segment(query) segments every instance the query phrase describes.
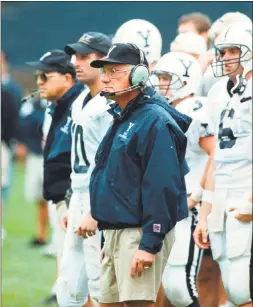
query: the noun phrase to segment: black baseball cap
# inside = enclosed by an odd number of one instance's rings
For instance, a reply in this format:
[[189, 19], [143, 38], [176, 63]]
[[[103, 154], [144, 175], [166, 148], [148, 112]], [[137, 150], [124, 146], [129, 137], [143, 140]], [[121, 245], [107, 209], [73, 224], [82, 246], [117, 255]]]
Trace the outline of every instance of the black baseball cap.
[[144, 52], [141, 51], [136, 45], [128, 43], [116, 43], [118, 44], [113, 44], [109, 50], [107, 56], [104, 58], [100, 60], [96, 60], [92, 61], [90, 65], [95, 68], [100, 68], [104, 66], [106, 64], [126, 64], [135, 65], [142, 64], [148, 67], [148, 62], [145, 56]]
[[111, 46], [112, 42], [110, 38], [104, 34], [103, 33], [95, 32], [88, 32], [83, 34], [81, 38], [76, 43], [65, 45], [64, 50], [67, 54], [72, 55], [76, 53], [85, 54], [89, 54], [98, 51], [106, 55]]
[[64, 74], [69, 73], [74, 76], [75, 76], [75, 68], [73, 64], [71, 63], [71, 59], [69, 55], [64, 52], [64, 51], [56, 49], [54, 49], [45, 53], [39, 60], [40, 61], [32, 62], [27, 62], [26, 64], [39, 70], [41, 70], [45, 72], [58, 72]]

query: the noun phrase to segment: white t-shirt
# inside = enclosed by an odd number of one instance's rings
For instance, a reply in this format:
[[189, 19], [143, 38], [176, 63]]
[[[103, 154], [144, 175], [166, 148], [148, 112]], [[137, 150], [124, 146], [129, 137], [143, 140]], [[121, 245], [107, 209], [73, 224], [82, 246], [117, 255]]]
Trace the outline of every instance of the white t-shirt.
[[207, 115], [205, 106], [206, 102], [206, 97], [194, 97], [186, 99], [177, 105], [176, 109], [180, 112], [187, 115], [192, 118], [192, 122], [187, 132], [186, 131], [187, 141], [186, 155], [185, 157], [188, 165], [190, 169], [190, 171], [185, 177], [187, 192], [188, 194], [192, 192], [196, 187], [199, 187], [200, 181], [204, 172], [205, 167], [208, 159], [208, 155], [204, 151], [199, 145], [200, 138], [213, 135], [214, 133], [212, 123]]

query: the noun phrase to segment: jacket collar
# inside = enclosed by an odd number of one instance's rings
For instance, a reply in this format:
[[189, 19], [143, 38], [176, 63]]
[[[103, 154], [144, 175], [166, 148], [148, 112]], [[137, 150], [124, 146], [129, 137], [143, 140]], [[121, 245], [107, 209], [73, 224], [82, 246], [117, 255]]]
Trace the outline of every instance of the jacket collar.
[[67, 104], [74, 101], [77, 96], [81, 93], [84, 88], [83, 84], [78, 81], [57, 101], [57, 106], [59, 106], [67, 103]]

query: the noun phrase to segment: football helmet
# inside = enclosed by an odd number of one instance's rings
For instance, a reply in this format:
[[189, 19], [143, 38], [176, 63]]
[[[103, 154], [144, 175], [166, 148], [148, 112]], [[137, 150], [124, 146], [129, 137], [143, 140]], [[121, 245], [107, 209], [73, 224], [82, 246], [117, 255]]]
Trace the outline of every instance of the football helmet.
[[[244, 69], [243, 72], [243, 77], [250, 71], [252, 70], [252, 22], [237, 22], [229, 25], [225, 28], [222, 31], [217, 42], [214, 46], [215, 52], [215, 61], [211, 64], [212, 66], [215, 77], [219, 77], [229, 75], [234, 72], [238, 69], [241, 64]], [[236, 47], [240, 49], [240, 53], [239, 57], [235, 57], [234, 59], [224, 60], [223, 59], [224, 54], [223, 49], [226, 48], [234, 48]], [[237, 62], [238, 66], [232, 72], [226, 73], [224, 68], [226, 64], [236, 64]]]
[[228, 12], [221, 17], [216, 20], [212, 25], [208, 33], [209, 41], [209, 42], [212, 46], [215, 44], [215, 40], [220, 34], [224, 28], [231, 24], [235, 22], [251, 22], [251, 19], [246, 15], [242, 13], [238, 12]]
[[[198, 90], [202, 75], [202, 70], [200, 65], [198, 61], [192, 56], [186, 53], [180, 52], [169, 52], [161, 57], [161, 58], [152, 70], [151, 74], [154, 74], [160, 79], [159, 90], [173, 102], [177, 99], [181, 99], [197, 92]], [[164, 82], [167, 77], [167, 84]], [[163, 77], [163, 83], [161, 81]]]
[[141, 19], [133, 19], [126, 22], [119, 27], [115, 34], [113, 38], [113, 43], [130, 43], [134, 44], [139, 48], [144, 51], [146, 57], [150, 65], [154, 62], [158, 61], [161, 56], [162, 44], [162, 37], [159, 31], [156, 26], [149, 22], [145, 20]]

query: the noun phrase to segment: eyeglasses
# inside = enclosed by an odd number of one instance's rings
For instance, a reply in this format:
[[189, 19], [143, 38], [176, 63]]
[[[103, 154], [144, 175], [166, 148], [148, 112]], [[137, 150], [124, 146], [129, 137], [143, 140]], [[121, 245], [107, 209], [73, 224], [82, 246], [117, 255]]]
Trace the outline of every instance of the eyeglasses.
[[42, 82], [46, 82], [48, 79], [48, 75], [47, 77], [46, 73], [36, 73], [34, 74], [36, 82], [38, 81], [38, 78], [40, 78]]
[[52, 74], [48, 75], [46, 74], [48, 73], [35, 73], [34, 75], [35, 77], [36, 83], [39, 77], [42, 82], [46, 82], [47, 80], [56, 76], [57, 75], [59, 75], [59, 73], [51, 75]]
[[106, 68], [102, 67], [101, 69], [100, 67], [100, 73], [101, 75], [105, 75], [111, 79], [117, 78], [117, 74], [120, 73], [129, 72], [133, 69], [123, 70], [117, 70], [113, 68]]

